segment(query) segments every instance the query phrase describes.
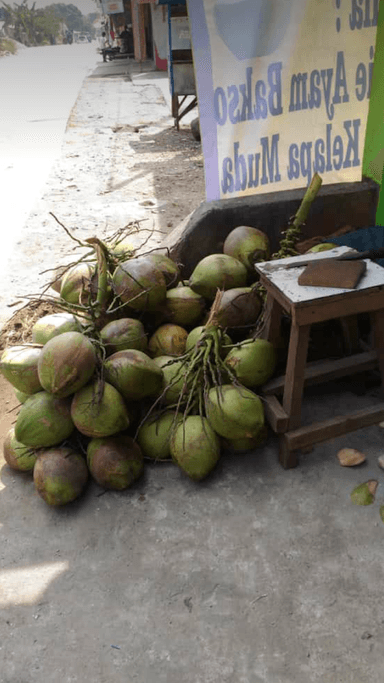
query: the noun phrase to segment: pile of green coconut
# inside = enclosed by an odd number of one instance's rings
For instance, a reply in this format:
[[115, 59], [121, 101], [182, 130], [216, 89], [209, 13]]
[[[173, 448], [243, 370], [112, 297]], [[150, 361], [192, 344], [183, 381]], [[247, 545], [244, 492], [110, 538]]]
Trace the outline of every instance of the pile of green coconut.
[[212, 471], [225, 448], [235, 452], [253, 449], [263, 444], [266, 438], [263, 404], [256, 392], [274, 373], [276, 361], [273, 346], [254, 334], [263, 306], [255, 276], [255, 262], [269, 259], [270, 251], [267, 235], [254, 228], [239, 225], [227, 236], [222, 252], [206, 256], [197, 264], [188, 281], [182, 279], [179, 265], [160, 250], [136, 256], [126, 234], [116, 234], [109, 240], [89, 239], [76, 245], [82, 254], [73, 263], [58, 268], [40, 298], [57, 306], [57, 312], [43, 317], [32, 326], [32, 342], [8, 347], [1, 357], [0, 368], [3, 376], [14, 386], [20, 405], [16, 420], [4, 442], [4, 457], [10, 467], [21, 472], [32, 471], [36, 490], [47, 504], [57, 506], [71, 502], [82, 493], [90, 476], [105, 489], [124, 490], [143, 474], [145, 460], [156, 462], [169, 461], [194, 481], [200, 481]]

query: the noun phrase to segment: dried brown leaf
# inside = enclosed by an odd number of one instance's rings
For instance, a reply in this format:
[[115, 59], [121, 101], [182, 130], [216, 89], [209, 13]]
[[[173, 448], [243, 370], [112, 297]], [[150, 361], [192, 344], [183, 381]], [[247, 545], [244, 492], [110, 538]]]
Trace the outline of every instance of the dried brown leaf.
[[358, 465], [362, 463], [366, 460], [366, 456], [362, 453], [354, 449], [350, 448], [342, 448], [337, 454], [341, 466], [349, 467]]
[[374, 497], [378, 486], [378, 481], [376, 480], [371, 480], [367, 481], [367, 486], [369, 493]]

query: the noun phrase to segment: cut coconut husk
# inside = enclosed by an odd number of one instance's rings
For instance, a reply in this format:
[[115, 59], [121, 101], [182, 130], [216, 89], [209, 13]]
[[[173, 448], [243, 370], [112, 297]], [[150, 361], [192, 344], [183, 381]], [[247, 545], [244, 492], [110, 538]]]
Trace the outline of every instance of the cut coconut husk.
[[129, 304], [129, 307], [135, 310], [146, 311], [152, 311], [156, 309], [165, 302], [166, 294], [166, 283], [162, 272], [153, 265], [152, 261], [144, 256], [122, 262], [116, 269], [113, 275], [113, 282], [116, 293], [120, 298], [123, 303]]
[[27, 394], [33, 394], [42, 390], [42, 387], [38, 375], [38, 361], [43, 348], [39, 345], [28, 345], [10, 347], [3, 352], [0, 362], [0, 370], [4, 377], [11, 383], [14, 388]]
[[166, 406], [178, 403], [179, 399], [181, 399], [185, 383], [186, 368], [182, 361], [169, 356], [155, 357], [154, 361], [163, 371], [162, 400]]
[[15, 438], [24, 445], [36, 448], [56, 446], [69, 437], [72, 433], [74, 429], [74, 424], [71, 418], [70, 409], [70, 400], [58, 398], [44, 391], [41, 391], [33, 395], [25, 401], [21, 408], [15, 424]]
[[199, 481], [205, 478], [212, 471], [220, 457], [220, 442], [218, 437], [213, 430], [206, 418], [199, 416], [190, 415], [176, 426], [170, 440], [170, 448], [172, 457], [174, 461], [186, 475], [195, 481]]
[[77, 318], [73, 314], [63, 312], [48, 315], [41, 318], [33, 325], [31, 333], [33, 342], [44, 345], [52, 338], [65, 332], [70, 332], [72, 331], [81, 332], [81, 326]]
[[3, 452], [4, 458], [7, 463], [13, 470], [21, 472], [28, 472], [33, 470], [37, 457], [37, 450], [24, 445], [17, 440], [15, 436], [15, 431], [12, 427], [8, 432], [4, 440], [3, 447]]
[[79, 332], [65, 332], [60, 335], [54, 337], [46, 343], [41, 352], [38, 364], [38, 373], [40, 382], [44, 390], [59, 397], [64, 398], [76, 392], [89, 381], [95, 371], [97, 358], [95, 347], [89, 339]]
[[92, 280], [95, 273], [95, 268], [92, 264], [85, 262], [80, 262], [66, 271], [62, 278], [61, 282], [60, 295], [62, 299], [72, 304], [86, 303], [89, 299], [90, 295]]
[[130, 436], [123, 434], [97, 439], [92, 439], [89, 443], [87, 449], [87, 463], [91, 474], [94, 480], [101, 486], [107, 489], [118, 490], [124, 490], [133, 484], [141, 475], [144, 469], [144, 464], [143, 455], [139, 446]]
[[270, 246], [268, 236], [260, 230], [249, 226], [238, 226], [230, 232], [224, 242], [223, 249], [224, 253], [240, 261], [246, 268], [249, 274], [255, 276], [255, 263], [268, 260], [270, 257]]
[[362, 453], [357, 450], [350, 448], [342, 448], [337, 454], [340, 464], [345, 467], [349, 467], [359, 465], [366, 461], [366, 456]]
[[259, 297], [256, 289], [251, 287], [240, 287], [226, 290], [222, 296], [220, 304], [216, 312], [216, 318], [219, 325], [223, 328], [234, 329], [240, 327], [252, 327], [256, 324], [262, 308], [262, 304]]
[[123, 397], [129, 401], [135, 401], [140, 400], [148, 396], [156, 396], [161, 392], [163, 379], [163, 372], [154, 361], [141, 351], [133, 349], [129, 349], [115, 353], [106, 360], [104, 364], [105, 379], [117, 389]]
[[84, 459], [81, 454], [76, 452], [69, 448], [63, 448], [49, 449], [39, 454], [34, 468], [33, 477], [36, 490], [43, 500], [50, 506], [60, 506], [68, 504], [78, 498], [84, 489], [88, 479], [88, 470]]
[[74, 394], [71, 407], [71, 413], [72, 419], [77, 429], [86, 436], [97, 438], [109, 436], [125, 430], [129, 427], [130, 421], [127, 409], [123, 398], [116, 388], [106, 382], [96, 381], [87, 385]]
[[148, 346], [148, 342], [144, 327], [141, 321], [133, 318], [120, 318], [120, 319], [112, 321], [105, 325], [100, 332], [100, 338], [106, 351], [107, 355], [127, 349], [136, 349], [140, 351], [145, 352]]
[[139, 445], [145, 457], [155, 460], [168, 460], [171, 458], [170, 445], [170, 438], [177, 424], [182, 420], [182, 416], [172, 411], [167, 411], [161, 414], [153, 415], [146, 419], [141, 426], [138, 432], [137, 439]]
[[260, 386], [269, 380], [275, 371], [276, 363], [276, 355], [274, 347], [269, 341], [261, 339], [249, 339], [236, 346], [230, 350], [225, 360], [225, 364], [231, 369], [240, 384], [247, 387], [255, 387]]
[[369, 505], [374, 503], [376, 490], [379, 483], [375, 480], [370, 480], [355, 487], [351, 494], [351, 499], [354, 504], [364, 506]]
[[166, 284], [167, 288], [171, 288], [175, 287], [180, 280], [180, 271], [178, 265], [170, 258], [163, 254], [155, 253], [150, 253], [145, 256], [153, 263], [153, 264], [157, 269], [161, 271], [164, 277]]
[[183, 326], [189, 326], [196, 325], [202, 318], [205, 308], [205, 301], [203, 297], [195, 292], [190, 287], [184, 286], [168, 289], [166, 297], [166, 315], [168, 320], [173, 323]]
[[225, 290], [245, 286], [247, 281], [247, 271], [244, 265], [234, 258], [225, 254], [211, 254], [200, 261], [196, 266], [190, 278], [189, 283], [190, 288], [202, 296], [210, 300], [214, 299], [218, 289]]
[[160, 326], [151, 337], [148, 344], [148, 351], [152, 357], [167, 356], [182, 356], [185, 352], [188, 333], [183, 327], [171, 323], [167, 323]]
[[[195, 347], [199, 342], [206, 329], [204, 326], [198, 326], [192, 330], [188, 335], [186, 345], [186, 351], [189, 351]], [[233, 343], [229, 335], [225, 333], [220, 330], [219, 333], [221, 337], [221, 344], [220, 355], [223, 360], [226, 357]]]
[[250, 390], [244, 387], [239, 386], [237, 387], [229, 384], [218, 387], [213, 387], [209, 392], [205, 402], [206, 414], [208, 420], [215, 432], [221, 436], [231, 440], [257, 437], [264, 426], [264, 411], [262, 403], [259, 397]]

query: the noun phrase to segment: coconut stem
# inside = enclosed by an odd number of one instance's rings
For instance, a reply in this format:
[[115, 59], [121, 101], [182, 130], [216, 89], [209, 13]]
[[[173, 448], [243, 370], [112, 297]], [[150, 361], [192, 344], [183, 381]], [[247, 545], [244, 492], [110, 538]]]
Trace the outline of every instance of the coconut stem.
[[287, 229], [283, 234], [283, 238], [280, 243], [280, 247], [277, 253], [272, 256], [272, 259], [281, 259], [297, 254], [296, 245], [301, 237], [301, 227], [305, 222], [312, 204], [318, 193], [322, 184], [322, 179], [316, 172], [312, 178], [301, 203], [291, 223]]

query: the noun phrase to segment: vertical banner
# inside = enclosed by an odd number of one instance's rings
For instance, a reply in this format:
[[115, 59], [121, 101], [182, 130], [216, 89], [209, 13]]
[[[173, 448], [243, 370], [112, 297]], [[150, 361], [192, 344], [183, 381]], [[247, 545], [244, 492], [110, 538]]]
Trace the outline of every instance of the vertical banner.
[[208, 200], [298, 188], [308, 185], [314, 172], [321, 174], [324, 183], [349, 182], [361, 179], [365, 132], [368, 111], [379, 6], [379, 0], [189, 0], [188, 4], [196, 78]]

